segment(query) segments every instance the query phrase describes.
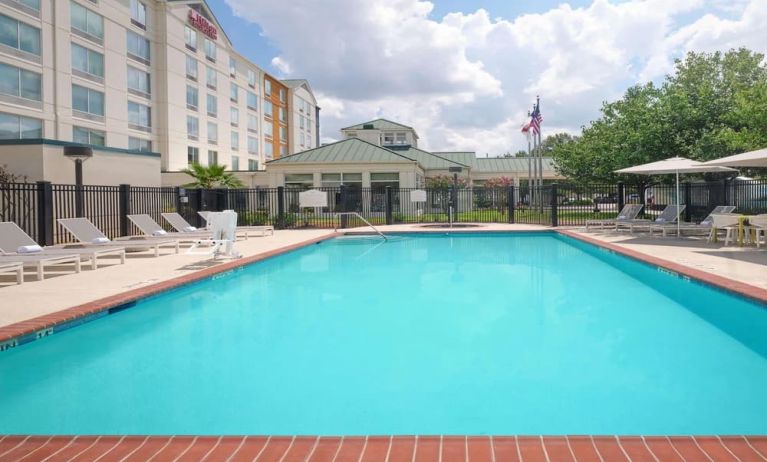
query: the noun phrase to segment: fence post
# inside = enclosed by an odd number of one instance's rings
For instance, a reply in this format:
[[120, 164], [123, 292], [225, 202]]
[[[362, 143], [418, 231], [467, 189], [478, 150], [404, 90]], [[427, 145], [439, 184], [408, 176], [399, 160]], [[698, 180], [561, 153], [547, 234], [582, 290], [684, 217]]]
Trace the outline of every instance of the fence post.
[[617, 187], [617, 207], [619, 212], [622, 210], [625, 205], [625, 186], [623, 182], [618, 182]]
[[52, 184], [47, 181], [37, 181], [37, 202], [36, 206], [37, 218], [37, 231], [39, 244], [44, 245], [54, 245], [53, 230], [54, 223], [53, 198]]
[[684, 186], [684, 203], [685, 207], [684, 212], [684, 218], [685, 222], [691, 222], [691, 183], [685, 181]]
[[728, 181], [725, 177], [725, 179], [723, 179], [723, 188], [722, 193], [723, 205], [729, 205], [728, 196]]
[[276, 227], [279, 229], [284, 229], [285, 225], [285, 189], [282, 185], [277, 188], [277, 220]]
[[130, 209], [130, 192], [131, 186], [128, 184], [119, 184], [119, 197], [118, 201], [119, 213], [119, 230], [120, 236], [129, 236], [129, 221], [127, 217], [131, 212]]
[[558, 209], [557, 184], [553, 183], [551, 186], [551, 227], [558, 227]]
[[393, 215], [392, 211], [393, 205], [393, 192], [391, 186], [386, 186], [385, 195], [385, 217], [387, 226], [393, 224]]
[[214, 192], [216, 199], [216, 211], [222, 211], [228, 209], [228, 190], [226, 189], [219, 188], [214, 190]]
[[514, 223], [515, 221], [514, 212], [515, 214], [515, 197], [514, 186], [510, 186], [507, 191], [507, 199], [508, 223]]
[[[340, 188], [339, 196], [340, 208], [340, 212], [348, 212], [348, 193], [347, 186], [341, 183]], [[346, 228], [348, 225], [348, 215], [341, 215], [340, 220], [340, 228]]]

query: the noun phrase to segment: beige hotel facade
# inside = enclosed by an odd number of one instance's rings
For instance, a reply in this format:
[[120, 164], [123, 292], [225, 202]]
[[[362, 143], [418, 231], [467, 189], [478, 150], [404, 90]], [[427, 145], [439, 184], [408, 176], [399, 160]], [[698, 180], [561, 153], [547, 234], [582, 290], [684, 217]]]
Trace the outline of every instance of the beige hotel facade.
[[85, 184], [179, 185], [189, 180], [179, 172], [192, 162], [225, 164], [248, 184], [255, 184], [256, 173], [269, 161], [318, 146], [319, 108], [307, 80], [278, 80], [238, 53], [203, 0], [0, 0], [0, 165], [30, 181], [74, 182], [74, 167], [63, 155], [63, 147], [73, 143], [93, 146], [95, 156], [84, 164]]

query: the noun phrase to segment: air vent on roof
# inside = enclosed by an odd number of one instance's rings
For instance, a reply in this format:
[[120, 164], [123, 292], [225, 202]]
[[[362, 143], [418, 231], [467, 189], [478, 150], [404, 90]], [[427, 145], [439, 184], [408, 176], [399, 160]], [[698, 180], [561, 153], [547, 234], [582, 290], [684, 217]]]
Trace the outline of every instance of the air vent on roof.
[[374, 129], [374, 125], [372, 124], [363, 124], [363, 129]]

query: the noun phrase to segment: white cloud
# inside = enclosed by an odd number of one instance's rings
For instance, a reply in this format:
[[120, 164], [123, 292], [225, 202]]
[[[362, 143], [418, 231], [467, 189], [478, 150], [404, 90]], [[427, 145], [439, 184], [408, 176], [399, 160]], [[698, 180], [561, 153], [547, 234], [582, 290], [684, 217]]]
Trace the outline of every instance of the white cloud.
[[271, 63], [287, 77], [309, 79], [322, 107], [321, 119], [323, 140], [338, 138], [338, 128], [382, 116], [416, 127], [424, 147], [436, 150], [461, 149], [496, 155], [521, 148], [527, 143], [518, 130], [536, 95], [541, 94], [546, 130], [574, 132], [597, 115], [602, 101], [618, 97], [630, 84], [660, 78], [672, 69], [674, 58], [689, 50], [706, 51], [744, 46], [765, 52], [763, 32], [767, 27], [767, 0], [630, 0], [624, 1], [596, 0], [586, 8], [573, 8], [565, 4], [544, 13], [524, 15], [513, 19], [492, 18], [486, 10], [452, 13], [438, 20], [429, 18], [433, 4], [419, 0], [341, 0], [273, 2], [265, 0], [225, 0], [238, 15], [261, 26], [264, 35], [282, 51]]

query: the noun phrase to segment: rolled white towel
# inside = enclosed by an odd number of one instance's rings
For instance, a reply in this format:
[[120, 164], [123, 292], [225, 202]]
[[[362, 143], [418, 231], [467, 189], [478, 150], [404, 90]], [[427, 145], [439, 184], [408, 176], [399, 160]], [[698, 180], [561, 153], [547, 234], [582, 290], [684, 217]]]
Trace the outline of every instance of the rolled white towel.
[[41, 246], [34, 244], [36, 245], [29, 245], [21, 246], [17, 248], [17, 253], [22, 254], [28, 254], [41, 252], [43, 250]]
[[197, 230], [197, 228], [193, 226], [187, 226], [183, 228], [184, 233], [185, 232], [192, 232]]
[[168, 233], [164, 230], [157, 230], [152, 233], [152, 236], [163, 236], [167, 234]]
[[111, 241], [106, 237], [97, 237], [92, 239], [91, 243], [96, 244], [101, 244], [108, 243]]

